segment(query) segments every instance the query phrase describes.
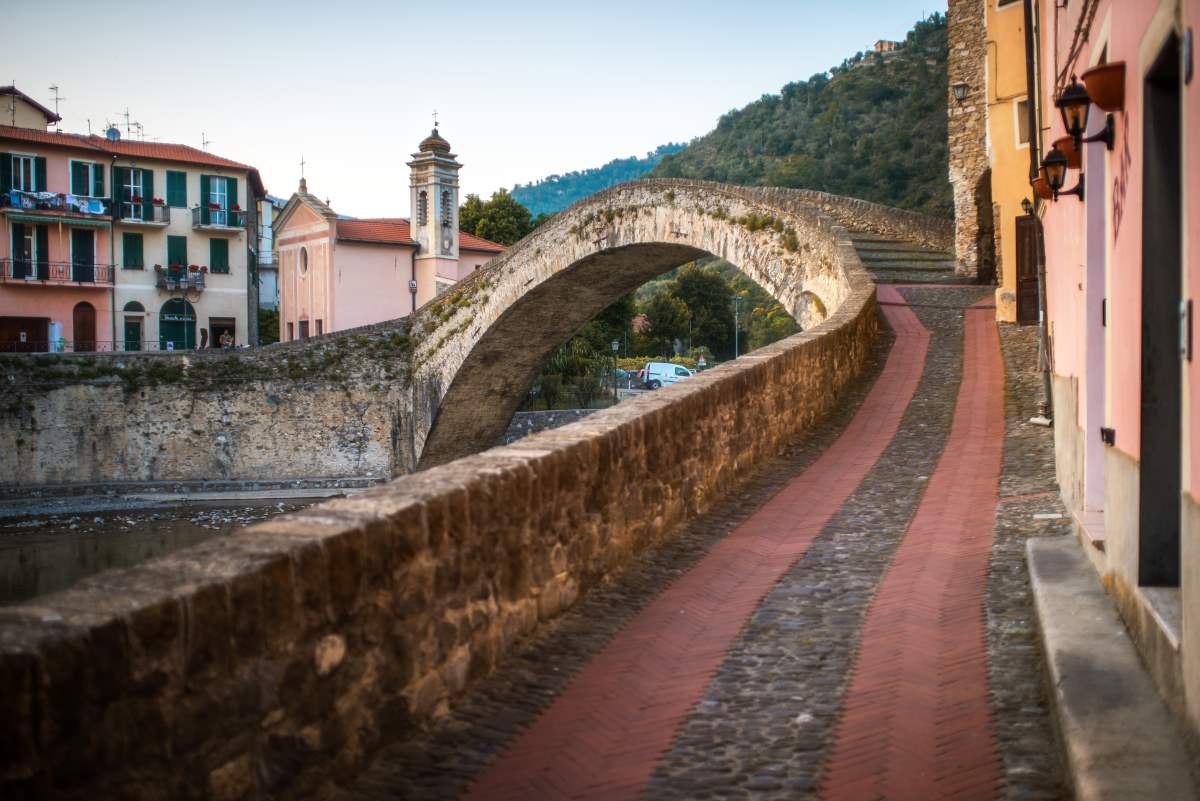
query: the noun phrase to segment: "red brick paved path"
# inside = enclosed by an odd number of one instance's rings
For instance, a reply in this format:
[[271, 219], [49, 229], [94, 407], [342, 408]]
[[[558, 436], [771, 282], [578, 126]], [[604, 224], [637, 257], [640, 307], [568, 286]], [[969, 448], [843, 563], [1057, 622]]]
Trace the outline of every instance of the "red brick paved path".
[[967, 799], [973, 801], [996, 798], [1002, 777], [991, 726], [985, 637], [984, 599], [1002, 459], [1004, 377], [993, 314], [981, 306], [966, 311], [963, 375], [949, 439], [911, 524], [869, 608], [820, 796], [828, 801]]
[[929, 340], [928, 330], [904, 304], [903, 296], [890, 287], [879, 287], [879, 297], [897, 338], [882, 372], [853, 420], [832, 447], [638, 614], [572, 681], [541, 717], [471, 787], [464, 798], [496, 801], [507, 799], [633, 799], [640, 795], [660, 758], [668, 748], [688, 712], [701, 697], [734, 638], [765, 595], [800, 556], [854, 490], [891, 441], [920, 380]]

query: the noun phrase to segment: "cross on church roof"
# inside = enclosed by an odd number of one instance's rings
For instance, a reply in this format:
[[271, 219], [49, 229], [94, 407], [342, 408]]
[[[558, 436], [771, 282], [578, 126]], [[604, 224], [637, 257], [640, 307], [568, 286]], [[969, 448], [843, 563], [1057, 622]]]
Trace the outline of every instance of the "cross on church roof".
[[299, 163], [301, 174], [301, 178], [304, 178], [304, 168], [306, 163], [303, 155]]
[[436, 129], [438, 126], [438, 111], [434, 108], [433, 113], [434, 128]]

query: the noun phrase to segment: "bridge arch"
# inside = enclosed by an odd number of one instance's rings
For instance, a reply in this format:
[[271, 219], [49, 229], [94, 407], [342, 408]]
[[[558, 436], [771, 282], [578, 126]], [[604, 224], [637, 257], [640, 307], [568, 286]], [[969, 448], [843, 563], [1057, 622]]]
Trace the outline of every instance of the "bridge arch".
[[850, 283], [831, 247], [833, 221], [797, 191], [741, 188], [709, 183], [657, 180], [632, 182], [598, 193], [564, 211], [489, 265], [420, 310], [415, 320], [413, 452], [421, 469], [487, 448], [499, 439], [549, 354], [608, 305], [654, 276], [690, 260], [714, 254], [736, 265], [790, 311], [805, 331], [817, 325], [837, 309], [850, 292]]

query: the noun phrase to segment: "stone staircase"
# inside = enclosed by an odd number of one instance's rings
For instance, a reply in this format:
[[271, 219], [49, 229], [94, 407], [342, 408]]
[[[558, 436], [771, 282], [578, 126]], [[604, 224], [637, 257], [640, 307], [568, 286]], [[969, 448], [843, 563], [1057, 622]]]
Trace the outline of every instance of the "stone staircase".
[[970, 284], [975, 283], [967, 277], [956, 275], [953, 254], [943, 251], [936, 251], [921, 245], [864, 231], [851, 231], [850, 235], [864, 266], [871, 274], [876, 283], [883, 284]]

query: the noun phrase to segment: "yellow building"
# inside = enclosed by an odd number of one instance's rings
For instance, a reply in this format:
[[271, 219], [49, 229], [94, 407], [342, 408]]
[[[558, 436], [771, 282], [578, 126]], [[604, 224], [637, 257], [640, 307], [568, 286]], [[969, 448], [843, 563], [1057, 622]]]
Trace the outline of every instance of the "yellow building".
[[1024, 276], [1020, 281], [1017, 274], [1017, 218], [1023, 216], [1022, 199], [1032, 199], [1029, 178], [1029, 106], [1027, 96], [1025, 52], [1025, 28], [1023, 4], [1020, 0], [986, 0], [987, 151], [991, 174], [991, 186], [998, 287], [996, 291], [997, 320], [1017, 322], [1019, 305], [1022, 321], [1035, 322], [1037, 318], [1036, 281]]

